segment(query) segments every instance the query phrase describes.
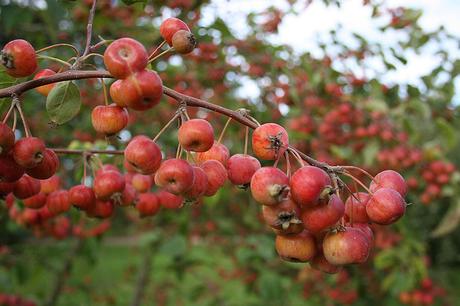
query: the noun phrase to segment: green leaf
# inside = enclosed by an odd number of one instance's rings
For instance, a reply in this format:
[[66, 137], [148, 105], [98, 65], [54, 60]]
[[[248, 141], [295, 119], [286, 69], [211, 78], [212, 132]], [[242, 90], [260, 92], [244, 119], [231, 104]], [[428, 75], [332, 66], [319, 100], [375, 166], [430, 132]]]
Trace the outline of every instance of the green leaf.
[[47, 98], [46, 103], [46, 108], [49, 116], [52, 122], [56, 124], [60, 125], [70, 120], [78, 114], [80, 110], [81, 105], [81, 101], [79, 89], [73, 82], [68, 81], [59, 83], [52, 89]]
[[455, 230], [460, 223], [460, 200], [458, 200], [454, 203], [453, 203], [438, 225], [433, 231], [430, 235], [435, 238], [444, 236], [450, 233]]

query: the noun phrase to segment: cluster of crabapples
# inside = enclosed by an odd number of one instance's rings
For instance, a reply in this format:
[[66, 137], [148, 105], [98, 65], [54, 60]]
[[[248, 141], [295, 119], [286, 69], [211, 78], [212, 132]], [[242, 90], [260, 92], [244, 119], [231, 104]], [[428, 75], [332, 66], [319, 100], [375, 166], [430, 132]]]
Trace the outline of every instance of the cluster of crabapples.
[[[187, 202], [193, 203], [206, 196], [213, 196], [228, 180], [235, 185], [250, 189], [252, 196], [262, 207], [264, 221], [276, 232], [276, 250], [282, 259], [299, 262], [311, 262], [312, 266], [329, 273], [337, 272], [341, 265], [365, 262], [372, 246], [373, 234], [368, 223], [388, 225], [395, 222], [404, 214], [406, 206], [404, 199], [407, 190], [405, 181], [397, 172], [390, 170], [383, 171], [373, 178], [369, 188], [358, 181], [368, 191], [352, 193], [344, 203], [339, 192], [346, 186], [338, 177], [343, 172], [328, 166], [304, 165], [297, 151], [289, 147], [288, 132], [276, 123], [259, 124], [252, 134], [252, 149], [255, 157], [247, 154], [247, 145], [244, 154], [230, 155], [229, 150], [220, 140], [216, 141], [212, 125], [204, 119], [191, 119], [182, 105], [176, 115], [181, 124], [177, 135], [179, 147], [175, 158], [165, 158], [155, 139], [142, 135], [134, 136], [124, 149], [124, 174], [114, 165], [100, 165], [94, 172], [94, 180], [92, 188], [82, 183], [67, 190], [48, 186], [59, 166], [59, 160], [54, 151], [46, 148], [43, 141], [34, 137], [25, 137], [16, 141], [13, 131], [4, 122], [0, 126], [0, 194], [4, 196], [12, 194], [29, 209], [45, 209], [51, 217], [66, 212], [73, 206], [85, 212], [89, 217], [109, 218], [115, 207], [134, 205], [142, 217], [155, 215], [161, 207], [178, 208]], [[149, 62], [155, 58], [155, 52], [149, 55], [143, 45], [131, 38], [122, 38], [111, 42], [103, 55], [106, 68], [116, 80], [110, 85], [110, 95], [115, 104], [96, 106], [92, 112], [92, 123], [95, 130], [108, 136], [114, 135], [126, 127], [128, 122], [128, 109], [143, 111], [158, 105], [163, 93], [162, 81], [155, 71], [147, 69]], [[2, 62], [10, 76], [22, 77], [31, 75], [37, 67], [34, 49], [27, 41], [15, 40], [4, 47], [1, 54]], [[177, 52], [183, 54], [191, 52], [195, 46], [195, 40], [186, 24], [175, 18], [169, 18], [160, 26], [160, 33], [168, 45]], [[291, 168], [288, 162], [290, 153], [301, 165], [291, 174]], [[277, 167], [279, 159], [286, 158], [286, 173]], [[276, 161], [274, 166], [262, 166], [259, 160]], [[46, 96], [52, 87], [38, 87], [39, 92]], [[35, 78], [52, 74], [42, 70]], [[154, 182], [160, 191], [150, 192]], [[187, 158], [181, 159], [185, 150]]]

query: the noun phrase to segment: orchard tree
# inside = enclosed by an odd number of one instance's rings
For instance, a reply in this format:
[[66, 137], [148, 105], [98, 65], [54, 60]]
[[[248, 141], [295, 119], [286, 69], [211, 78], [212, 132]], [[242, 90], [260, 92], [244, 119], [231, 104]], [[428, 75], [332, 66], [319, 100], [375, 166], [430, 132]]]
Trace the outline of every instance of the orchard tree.
[[[1, 52], [3, 121], [0, 127], [0, 191], [6, 206], [5, 212], [14, 222], [32, 230], [37, 236], [50, 235], [57, 238], [78, 237], [73, 254], [82, 249], [84, 239], [104, 234], [115, 214], [133, 207], [140, 218], [161, 217], [162, 211], [194, 210], [213, 200], [230, 203], [222, 197], [227, 181], [251, 195], [254, 203], [260, 204], [261, 219], [275, 232], [275, 249], [280, 258], [294, 262], [309, 262], [311, 267], [324, 273], [341, 273], [343, 265], [366, 263], [373, 247], [385, 250], [375, 256], [377, 271], [384, 271], [392, 265], [404, 265], [411, 280], [401, 288], [388, 289], [393, 282], [401, 282], [402, 273], [396, 269], [383, 277], [382, 292], [389, 291], [403, 302], [412, 303], [421, 294], [409, 291], [425, 276], [423, 299], [433, 299], [440, 294], [428, 280], [424, 264], [424, 251], [417, 239], [399, 244], [403, 234], [418, 227], [410, 222], [398, 223], [399, 233], [385, 226], [396, 222], [405, 214], [408, 203], [430, 204], [439, 197], [455, 197], [456, 167], [444, 158], [442, 146], [456, 147], [457, 137], [453, 132], [452, 81], [441, 85], [436, 78], [442, 72], [457, 76], [456, 68], [441, 66], [423, 80], [428, 89], [425, 93], [409, 85], [404, 96], [397, 85], [391, 87], [376, 80], [334, 70], [335, 60], [365, 62], [367, 58], [379, 56], [388, 69], [394, 69], [389, 59], [404, 62], [404, 57], [357, 36], [359, 47], [353, 50], [335, 39], [340, 54], [329, 55], [328, 46], [324, 46], [325, 58], [317, 59], [306, 54], [299, 57], [281, 46], [274, 46], [257, 34], [276, 32], [284, 12], [273, 8], [261, 24], [249, 15], [252, 32], [244, 39], [237, 39], [219, 18], [209, 27], [215, 31], [199, 31], [200, 1], [169, 1], [179, 18], [162, 18], [158, 28], [151, 30], [155, 5], [114, 5], [107, 1], [89, 1], [86, 6], [70, 6], [74, 21], [68, 24], [76, 33], [55, 33], [55, 41], [29, 41], [17, 37], [5, 42]], [[417, 24], [419, 13], [401, 8], [384, 11], [380, 6], [364, 3], [374, 7], [376, 19], [384, 13], [392, 18], [386, 28], [411, 32], [408, 41], [397, 42], [399, 47], [419, 49], [428, 42], [446, 34], [443, 30], [426, 34]], [[261, 97], [253, 101], [243, 101], [235, 108], [236, 89], [248, 79], [259, 86]], [[353, 291], [331, 288], [327, 298], [344, 303], [356, 300]], [[440, 235], [449, 232], [458, 221], [455, 207], [433, 234]], [[70, 257], [46, 303], [52, 306], [60, 294], [63, 279], [72, 262]], [[422, 116], [437, 118], [425, 133], [412, 132]], [[133, 305], [140, 304], [146, 283], [146, 275], [140, 273]], [[109, 25], [114, 16], [126, 29], [122, 34]], [[444, 104], [431, 107], [432, 100], [441, 96]], [[226, 217], [210, 213], [213, 224]], [[440, 132], [442, 137], [436, 141], [425, 141]], [[288, 108], [291, 116], [284, 117], [279, 111]], [[228, 54], [244, 63], [236, 66]], [[375, 277], [364, 268], [362, 277]], [[98, 223], [88, 223], [88, 218], [103, 219]], [[79, 25], [87, 19], [86, 31]], [[239, 214], [255, 213], [252, 208]], [[400, 259], [398, 252], [410, 255]], [[47, 102], [38, 108], [39, 99]], [[23, 11], [35, 10], [12, 6]], [[306, 285], [304, 295], [311, 294]]]

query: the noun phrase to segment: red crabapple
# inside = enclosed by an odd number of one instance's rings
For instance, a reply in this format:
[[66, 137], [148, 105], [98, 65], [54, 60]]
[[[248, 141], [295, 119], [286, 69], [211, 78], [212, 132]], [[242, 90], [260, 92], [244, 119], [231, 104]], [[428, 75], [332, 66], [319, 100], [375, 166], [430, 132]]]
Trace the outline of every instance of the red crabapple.
[[17, 140], [13, 148], [13, 157], [17, 164], [25, 168], [32, 168], [38, 165], [44, 158], [45, 144], [42, 140], [36, 137], [27, 137]]
[[275, 244], [276, 250], [279, 256], [284, 260], [294, 262], [306, 262], [312, 259], [315, 255], [316, 251], [316, 247], [315, 238], [307, 231], [305, 230], [300, 233], [291, 235], [277, 235], [276, 237]]
[[310, 207], [318, 204], [319, 200], [324, 195], [322, 194], [325, 189], [331, 185], [331, 181], [329, 175], [323, 170], [319, 168], [311, 166], [304, 166], [293, 173], [293, 174], [290, 180], [291, 194], [294, 201], [302, 207]]
[[194, 180], [194, 172], [193, 168], [187, 161], [180, 159], [170, 159], [163, 161], [160, 167], [155, 174], [155, 184], [160, 187], [171, 193], [178, 195], [183, 193], [187, 191], [192, 187]]
[[159, 210], [161, 207], [159, 201], [157, 197], [154, 193], [148, 192], [149, 193], [144, 193], [140, 194], [138, 198], [135, 206], [139, 213], [140, 217], [144, 217], [151, 216], [155, 215]]
[[[49, 92], [53, 89], [56, 84], [57, 83], [52, 83], [50, 84], [49, 84], [37, 87], [35, 89], [37, 92], [44, 96], [48, 96]], [[51, 76], [56, 74], [56, 72], [50, 69], [44, 69], [42, 70], [41, 70], [37, 73], [36, 74], [33, 79], [35, 80], [38, 79]]]
[[318, 233], [327, 229], [333, 226], [343, 217], [345, 209], [344, 205], [342, 201], [337, 195], [333, 194], [330, 197], [328, 202], [317, 205], [312, 207], [308, 207], [303, 210], [301, 216], [302, 221], [304, 225], [305, 229], [313, 233]]
[[97, 132], [102, 133], [109, 136], [115, 134], [119, 132], [127, 126], [129, 117], [127, 110], [114, 104], [109, 105], [102, 105], [96, 106], [93, 110], [91, 115], [91, 119], [93, 127]]
[[249, 155], [245, 154], [236, 154], [231, 156], [227, 162], [228, 175], [229, 179], [234, 185], [238, 185], [242, 186], [247, 185], [250, 183], [252, 177], [257, 170], [261, 168], [260, 162], [255, 158]]
[[368, 193], [361, 192], [357, 192], [349, 196], [345, 203], [345, 213], [349, 220], [360, 223], [365, 223], [369, 222], [369, 218], [366, 211], [366, 206], [370, 198]]
[[148, 54], [144, 46], [137, 41], [131, 38], [121, 38], [114, 41], [109, 45], [104, 53], [104, 63], [108, 71], [117, 79], [123, 79], [138, 71], [145, 69], [148, 63]]
[[208, 179], [207, 189], [204, 196], [211, 196], [215, 195], [220, 188], [224, 185], [227, 178], [227, 171], [223, 165], [219, 161], [215, 160], [208, 160], [203, 163], [200, 166], [206, 174]]
[[91, 208], [95, 205], [96, 198], [93, 189], [89, 187], [82, 184], [81, 185], [77, 185], [72, 187], [69, 191], [69, 200], [71, 204], [79, 209], [83, 210], [87, 210]]
[[401, 196], [396, 190], [389, 188], [381, 188], [374, 192], [368, 202], [366, 206], [366, 211], [369, 218], [372, 222], [379, 224], [385, 225], [393, 223], [397, 221], [405, 213], [406, 205], [403, 198]]
[[404, 179], [398, 172], [391, 170], [386, 170], [377, 174], [374, 178], [370, 185], [370, 190], [373, 192], [379, 189], [384, 188], [390, 188], [396, 190], [403, 198], [407, 192], [407, 185]]
[[160, 27], [160, 34], [167, 43], [171, 46], [172, 46], [172, 41], [173, 37], [178, 31], [183, 30], [190, 32], [189, 28], [184, 22], [177, 18], [172, 17], [163, 21]]
[[370, 243], [363, 232], [357, 228], [347, 227], [344, 230], [335, 232], [328, 233], [324, 239], [323, 244], [323, 252], [325, 257], [328, 262], [334, 265], [340, 265], [356, 263], [362, 263], [367, 260], [370, 250]]
[[300, 218], [300, 210], [296, 203], [290, 199], [286, 199], [277, 205], [273, 206], [268, 206], [264, 205], [262, 208], [262, 213], [265, 223], [273, 229], [277, 235], [281, 235], [294, 234], [301, 232], [304, 228], [304, 227]]
[[263, 167], [256, 171], [251, 180], [250, 186], [251, 190], [252, 196], [259, 204], [266, 205], [275, 205], [286, 199], [289, 192], [289, 180], [285, 173], [283, 173], [280, 169], [273, 167]]
[[216, 160], [220, 162], [223, 166], [226, 166], [230, 155], [227, 147], [221, 143], [214, 142], [213, 146], [207, 151], [205, 152], [200, 152], [196, 154], [196, 160], [198, 164], [201, 164], [208, 160]]
[[285, 129], [281, 126], [275, 123], [266, 123], [256, 128], [253, 133], [252, 138], [252, 148], [255, 155], [259, 158], [263, 160], [275, 160], [282, 156], [287, 148], [289, 144], [288, 135]]
[[180, 127], [178, 131], [178, 140], [180, 144], [185, 150], [195, 152], [204, 152], [209, 150], [213, 146], [214, 142], [214, 132], [212, 127], [210, 123], [203, 119], [192, 119], [183, 123]]
[[0, 53], [0, 63], [6, 68], [6, 72], [11, 76], [16, 77], [26, 77], [34, 73], [37, 68], [37, 60], [35, 50], [29, 42], [22, 39], [18, 39], [11, 41], [5, 45]]

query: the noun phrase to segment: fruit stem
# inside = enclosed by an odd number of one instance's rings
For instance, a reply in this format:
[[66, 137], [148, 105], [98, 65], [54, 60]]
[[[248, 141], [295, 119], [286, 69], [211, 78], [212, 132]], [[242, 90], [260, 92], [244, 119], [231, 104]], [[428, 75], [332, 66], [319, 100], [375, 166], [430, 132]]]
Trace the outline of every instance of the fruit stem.
[[217, 144], [220, 144], [222, 140], [226, 130], [228, 126], [232, 119], [233, 118], [229, 117], [226, 122], [220, 134], [218, 139]]
[[291, 168], [290, 159], [288, 151], [285, 151], [284, 154], [286, 162], [286, 174], [289, 179], [291, 176]]
[[54, 44], [40, 49], [36, 51], [36, 54], [47, 51], [54, 48], [61, 47], [68, 47], [72, 49], [78, 57], [79, 53], [79, 52], [75, 46], [71, 44], [63, 43], [57, 43], [59, 44]]
[[166, 124], [157, 134], [153, 139], [153, 142], [156, 142], [158, 139], [167, 128], [181, 115], [179, 114], [181, 113], [177, 112], [175, 114]]
[[166, 41], [164, 39], [160, 44], [160, 45], [156, 47], [154, 51], [149, 55], [148, 59], [150, 60], [158, 51], [159, 50], [165, 45]]
[[17, 112], [15, 108], [13, 115], [13, 121], [12, 130], [14, 134], [15, 129], [16, 131], [17, 119]]
[[37, 57], [40, 59], [47, 59], [53, 61], [58, 62], [70, 68], [71, 67], [73, 66], [69, 63], [65, 61], [58, 58], [53, 57], [44, 55], [38, 55]]
[[248, 146], [249, 132], [249, 127], [246, 126], [245, 130], [245, 134], [244, 149], [244, 155], [247, 155], [248, 150]]
[[104, 57], [103, 55], [96, 53], [90, 53], [85, 56], [80, 58], [80, 62], [83, 62], [89, 58], [95, 56], [99, 57], [103, 59]]
[[104, 103], [107, 107], [109, 105], [108, 96], [106, 85], [106, 84], [103, 78], [98, 79], [100, 80], [102, 85], [104, 98]]
[[13, 96], [13, 100], [16, 100], [15, 105], [17, 110], [18, 110], [23, 126], [26, 137], [30, 137], [32, 136], [30, 130], [23, 112], [20, 103], [19, 99], [16, 95], [14, 98]]
[[346, 176], [350, 177], [353, 180], [357, 183], [371, 195], [372, 195], [372, 193], [367, 186], [366, 186], [358, 179], [349, 173], [347, 172], [342, 173]]
[[15, 103], [17, 103], [13, 100], [11, 103], [11, 104], [2, 122], [4, 124], [6, 123], [9, 118], [15, 107]]
[[298, 163], [299, 163], [300, 167], [303, 167], [304, 165], [304, 163], [302, 159], [297, 152], [297, 151], [291, 148], [288, 148], [287, 151], [289, 153], [295, 158]]
[[368, 172], [365, 170], [359, 167], [353, 166], [339, 166], [343, 168], [343, 169], [356, 170], [357, 170], [361, 172], [367, 176], [372, 180], [374, 180], [374, 176], [373, 176]]
[[148, 63], [150, 64], [157, 59], [167, 54], [168, 53], [175, 51], [173, 47], [170, 47], [149, 60]]
[[82, 184], [85, 185], [85, 182], [87, 174], [87, 159], [89, 154], [86, 151], [82, 153], [83, 161], [83, 169]]
[[90, 45], [89, 52], [91, 53], [98, 49], [101, 46], [105, 44], [113, 42], [113, 40], [107, 40], [101, 37], [101, 36], [97, 36], [102, 40], [97, 43], [91, 46]]

